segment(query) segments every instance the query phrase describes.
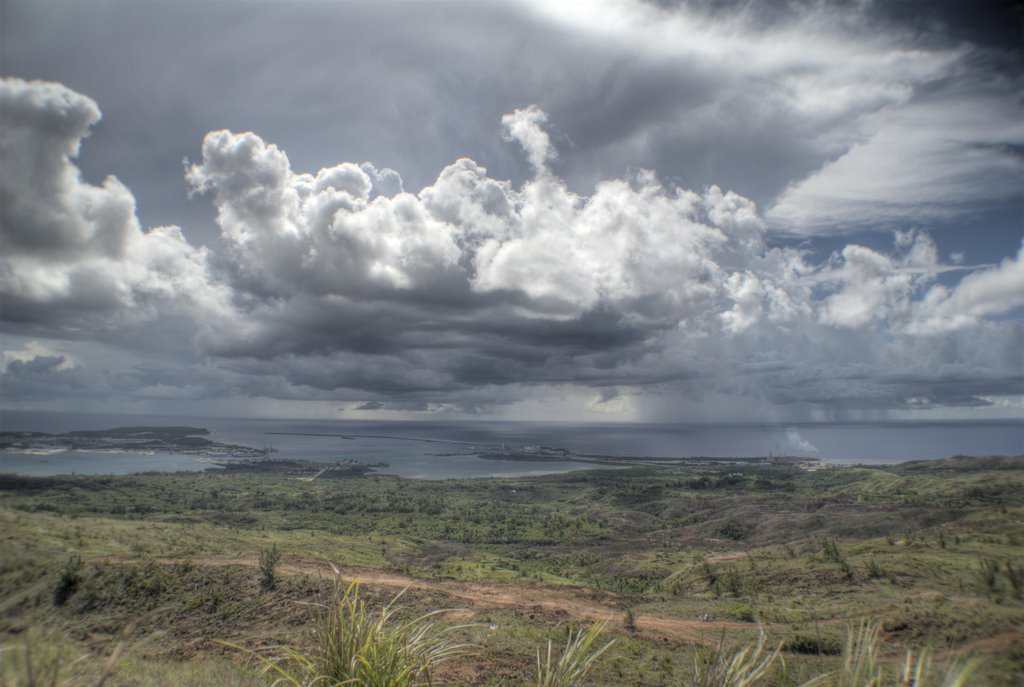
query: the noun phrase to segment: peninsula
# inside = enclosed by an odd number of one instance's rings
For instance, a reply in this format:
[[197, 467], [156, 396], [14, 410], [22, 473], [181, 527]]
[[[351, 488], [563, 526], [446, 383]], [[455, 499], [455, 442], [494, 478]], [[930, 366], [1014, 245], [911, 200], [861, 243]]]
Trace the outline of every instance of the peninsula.
[[213, 458], [251, 459], [265, 458], [275, 450], [269, 448], [261, 449], [246, 446], [216, 442], [205, 437], [209, 434], [209, 429], [183, 426], [139, 426], [115, 428], [106, 430], [82, 430], [59, 434], [36, 432], [0, 432], [0, 451], [46, 455], [70, 450], [148, 454], [163, 453], [188, 454]]

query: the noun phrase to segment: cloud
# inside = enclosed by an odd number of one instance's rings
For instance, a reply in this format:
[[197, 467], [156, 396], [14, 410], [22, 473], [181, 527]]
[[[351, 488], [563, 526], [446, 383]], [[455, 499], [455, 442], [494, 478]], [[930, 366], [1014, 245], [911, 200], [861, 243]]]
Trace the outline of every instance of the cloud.
[[525, 152], [530, 163], [536, 173], [545, 171], [548, 160], [555, 158], [557, 154], [551, 143], [549, 135], [542, 126], [548, 123], [546, 114], [536, 105], [532, 105], [526, 108], [516, 110], [503, 116], [501, 121], [505, 131], [505, 140], [518, 142]]
[[573, 32], [605, 43], [611, 66], [599, 65], [581, 87], [559, 89], [545, 106], [584, 152], [579, 162], [606, 173], [608, 162], [649, 166], [692, 183], [719, 183], [758, 200], [773, 231], [804, 236], [868, 229], [889, 230], [919, 222], [968, 216], [984, 203], [1020, 197], [1024, 127], [1021, 123], [1019, 64], [1014, 57], [957, 39], [934, 23], [926, 33], [892, 22], [884, 3], [791, 3], [783, 7], [725, 3], [718, 12], [712, 7], [611, 0], [585, 6], [563, 3], [534, 3], [541, 15]]
[[927, 292], [917, 309], [915, 321], [911, 324], [910, 331], [917, 334], [935, 334], [976, 325], [983, 317], [1006, 314], [1024, 305], [1024, 245], [1015, 258], [1007, 258], [998, 266], [974, 272], [964, 277], [952, 290], [940, 285], [935, 286]]
[[78, 155], [81, 142], [101, 116], [95, 101], [57, 83], [5, 78], [0, 84], [0, 112], [5, 129], [0, 141], [0, 223], [3, 227], [0, 266], [0, 292], [4, 299], [3, 318], [18, 321], [61, 321], [68, 324], [87, 318], [90, 313], [134, 310], [133, 316], [146, 317], [178, 298], [210, 300], [202, 291], [209, 283], [205, 250], [191, 247], [177, 227], [159, 227], [143, 233], [135, 214], [135, 201], [131, 192], [115, 177], [108, 176], [100, 187], [84, 182], [72, 159]]
[[[897, 233], [891, 254], [851, 243], [822, 265], [809, 264], [801, 250], [766, 245], [766, 225], [752, 200], [712, 186], [699, 193], [662, 183], [653, 172], [638, 170], [628, 178], [601, 181], [590, 195], [578, 195], [548, 169], [550, 142], [543, 113], [531, 106], [505, 117], [536, 170], [520, 187], [489, 177], [485, 168], [465, 157], [442, 170], [435, 182], [418, 193], [371, 197], [373, 185], [349, 162], [311, 174], [292, 170], [283, 152], [254, 135], [216, 132], [206, 138], [203, 161], [190, 166], [189, 177], [197, 190], [210, 192], [243, 277], [232, 284], [251, 326], [238, 336], [221, 332], [207, 350], [221, 356], [268, 361], [245, 366], [252, 375], [280, 374], [291, 383], [322, 390], [355, 388], [420, 400], [451, 399], [484, 386], [536, 387], [569, 384], [650, 391], [691, 378], [780, 404], [806, 403], [855, 407], [905, 407], [907, 398], [939, 393], [923, 381], [886, 382], [878, 339], [911, 336], [929, 306], [922, 296], [945, 267], [929, 234], [918, 231]], [[774, 369], [754, 375], [739, 372], [752, 356], [752, 345], [783, 352]], [[950, 404], [969, 398], [941, 392]], [[589, 405], [607, 410], [611, 396]], [[1002, 292], [1004, 312], [1012, 297]], [[628, 404], [625, 392], [614, 405]]]
[[68, 369], [76, 367], [76, 361], [72, 356], [57, 350], [46, 344], [35, 340], [28, 340], [22, 349], [10, 349], [2, 351], [2, 363], [5, 370], [8, 364], [13, 362], [30, 363], [38, 359], [53, 360], [59, 360], [58, 369]]
[[[491, 177], [483, 164], [458, 158], [418, 192], [409, 192], [398, 172], [369, 163], [340, 162], [312, 171], [295, 170], [285, 150], [251, 132], [211, 131], [202, 140], [201, 159], [185, 166], [192, 192], [212, 200], [221, 241], [212, 249], [192, 247], [175, 227], [142, 231], [129, 189], [110, 177], [103, 187], [83, 182], [73, 156], [100, 112], [93, 101], [58, 84], [8, 80], [0, 97], [19, 136], [3, 138], [4, 155], [26, 163], [0, 171], [0, 192], [19, 203], [3, 210], [2, 318], [41, 331], [37, 344], [5, 357], [5, 386], [18, 398], [54, 397], [61, 389], [147, 399], [264, 398], [348, 403], [358, 410], [479, 411], [537, 396], [570, 396], [592, 411], [640, 414], [653, 403], [671, 411], [679, 399], [717, 407], [774, 408], [793, 416], [902, 408], [969, 407], [1019, 392], [1021, 326], [1003, 317], [1021, 305], [1022, 254], [986, 269], [942, 264], [936, 242], [924, 231], [897, 232], [891, 251], [850, 243], [819, 263], [802, 247], [772, 243], [767, 224], [752, 199], [714, 185], [691, 191], [642, 168], [599, 182], [589, 193], [576, 192], [552, 167], [554, 145], [545, 112], [535, 105], [519, 109], [501, 120], [534, 169], [520, 184]], [[97, 354], [83, 350], [79, 338], [121, 348]]]
[[221, 131], [208, 133], [203, 144], [203, 161], [188, 168], [187, 178], [198, 192], [209, 191], [214, 195], [222, 236], [229, 241], [241, 265], [257, 270], [268, 287], [282, 293], [308, 287], [312, 292], [363, 294], [435, 286], [456, 268], [458, 250], [446, 225], [433, 221], [417, 197], [403, 193], [369, 199], [373, 186], [370, 176], [356, 164], [344, 163], [320, 170], [316, 175], [294, 173], [284, 152], [253, 134]]
[[[465, 158], [442, 170], [435, 183], [418, 193], [371, 197], [372, 183], [360, 167], [347, 162], [312, 174], [293, 171], [284, 152], [253, 134], [218, 131], [205, 137], [202, 162], [190, 165], [187, 176], [196, 191], [211, 193], [238, 277], [232, 285], [250, 306], [247, 315], [262, 323], [301, 330], [303, 336], [245, 331], [245, 342], [221, 339], [219, 353], [254, 354], [265, 338], [278, 342], [274, 354], [321, 338], [316, 332], [323, 324], [300, 325], [304, 311], [324, 322], [320, 311], [336, 313], [382, 349], [380, 323], [387, 317], [406, 326], [386, 337], [399, 340], [426, 323], [432, 309], [459, 308], [476, 319], [460, 323], [450, 310], [444, 316], [467, 336], [480, 337], [481, 324], [510, 336], [554, 340], [562, 326], [544, 334], [527, 331], [530, 321], [574, 321], [579, 329], [599, 315], [620, 329], [654, 330], [675, 327], [686, 314], [699, 314], [722, 295], [719, 260], [742, 259], [760, 247], [760, 222], [752, 202], [712, 186], [705, 195], [663, 186], [651, 172], [639, 172], [631, 181], [615, 180], [600, 184], [591, 197], [579, 197], [543, 168], [520, 189], [487, 176], [485, 168]], [[526, 108], [527, 128], [516, 135], [544, 141], [529, 154], [537, 157], [550, 144], [533, 130], [543, 119], [535, 108]]]
[[2, 375], [4, 394], [9, 398], [31, 401], [58, 398], [80, 398], [103, 393], [105, 385], [101, 375], [83, 365], [75, 358], [37, 341], [29, 341], [23, 350], [4, 350]]
[[863, 226], [884, 228], [947, 219], [973, 212], [987, 203], [1020, 196], [1019, 180], [1024, 172], [1024, 160], [1018, 150], [1024, 142], [1024, 132], [1019, 105], [1020, 85], [1002, 78], [995, 83], [965, 86], [951, 93], [917, 97], [903, 107], [881, 112], [874, 119], [875, 132], [814, 174], [790, 186], [766, 215], [773, 226], [783, 231], [810, 234], [846, 231]]
[[845, 327], [860, 327], [880, 319], [886, 319], [905, 302], [911, 286], [910, 274], [896, 271], [890, 257], [865, 247], [853, 244], [845, 247], [841, 254], [841, 266], [829, 275], [843, 284], [841, 290], [829, 297], [825, 303], [820, 316], [824, 323]]
[[[114, 169], [131, 185], [148, 225], [180, 224], [194, 243], [215, 239], [201, 204], [176, 200], [181, 182], [175, 161], [195, 152], [195, 142], [209, 129], [253, 130], [286, 148], [297, 169], [320, 169], [343, 157], [400, 166], [406, 191], [422, 188], [451, 160], [470, 154], [495, 177], [519, 180], [532, 175], [531, 158], [549, 166], [577, 193], [588, 194], [595, 184], [632, 168], [657, 169], [660, 178], [696, 190], [714, 184], [752, 199], [762, 208], [773, 231], [804, 235], [899, 227], [933, 218], [971, 218], [981, 202], [1019, 198], [1021, 128], [1019, 40], [1006, 57], [998, 46], [981, 45], [970, 27], [1014, 19], [994, 2], [963, 9], [959, 3], [880, 3], [660, 3], [616, 0], [583, 4], [558, 2], [418, 3], [247, 3], [239, 14], [203, 4], [185, 17], [171, 6], [126, 13], [112, 6], [61, 7], [28, 3], [9, 16], [4, 68], [11, 73], [39, 74], [74, 84], [102, 102], [108, 121], [91, 140], [87, 179]], [[528, 157], [495, 134], [504, 113], [522, 130], [540, 134]], [[541, 111], [560, 127], [556, 133], [533, 120]], [[89, 49], [102, 40], [103, 54]]]

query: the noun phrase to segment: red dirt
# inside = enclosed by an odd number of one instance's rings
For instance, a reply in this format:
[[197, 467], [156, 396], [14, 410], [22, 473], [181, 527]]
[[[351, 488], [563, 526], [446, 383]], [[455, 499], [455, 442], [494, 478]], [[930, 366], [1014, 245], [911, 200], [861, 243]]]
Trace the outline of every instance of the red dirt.
[[[467, 620], [477, 609], [512, 608], [527, 617], [545, 614], [566, 615], [578, 622], [605, 622], [611, 627], [622, 630], [625, 611], [629, 604], [628, 597], [607, 592], [575, 588], [557, 588], [511, 583], [481, 583], [452, 580], [430, 580], [369, 568], [349, 566], [342, 567], [323, 560], [290, 558], [283, 561], [278, 569], [281, 574], [337, 577], [343, 581], [358, 580], [363, 586], [413, 590], [439, 593], [470, 607], [453, 611], [458, 620]], [[643, 614], [635, 614], [637, 632], [689, 643], [713, 644], [718, 641], [723, 630], [750, 630], [758, 626], [754, 623], [715, 620], [709, 621], [693, 620]], [[257, 569], [259, 560], [253, 556], [238, 558], [194, 558], [190, 562], [203, 567], [237, 566]], [[157, 559], [162, 564], [180, 563], [178, 559]], [[111, 563], [123, 560], [107, 558]]]

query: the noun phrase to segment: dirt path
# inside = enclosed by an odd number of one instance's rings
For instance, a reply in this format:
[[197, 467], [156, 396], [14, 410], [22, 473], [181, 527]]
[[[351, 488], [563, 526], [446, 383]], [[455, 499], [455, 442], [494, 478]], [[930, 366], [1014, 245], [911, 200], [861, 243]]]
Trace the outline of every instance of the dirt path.
[[[430, 580], [369, 568], [335, 565], [327, 561], [293, 558], [283, 559], [278, 569], [283, 574], [321, 576], [328, 578], [338, 575], [342, 581], [359, 580], [361, 585], [440, 593], [469, 607], [473, 611], [498, 608], [513, 608], [528, 616], [535, 613], [564, 613], [577, 622], [588, 623], [602, 621], [617, 629], [623, 629], [623, 617], [629, 604], [626, 596], [582, 588], [558, 588], [509, 583], [479, 583], [454, 580]], [[706, 621], [636, 614], [635, 625], [643, 633], [691, 643], [712, 644], [719, 642], [723, 630], [750, 630], [756, 628], [756, 624], [720, 620]], [[257, 569], [259, 560], [255, 556], [238, 558], [205, 558], [191, 559], [194, 564], [209, 567], [239, 566]], [[461, 609], [454, 611], [461, 621], [473, 615]], [[161, 563], [169, 564], [181, 562], [176, 559], [157, 559]]]

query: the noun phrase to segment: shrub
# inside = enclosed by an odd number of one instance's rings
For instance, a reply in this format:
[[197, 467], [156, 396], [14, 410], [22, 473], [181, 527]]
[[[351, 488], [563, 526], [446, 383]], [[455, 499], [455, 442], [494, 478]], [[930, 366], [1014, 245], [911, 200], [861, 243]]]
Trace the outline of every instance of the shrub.
[[722, 579], [725, 590], [734, 597], [740, 597], [743, 593], [743, 582], [738, 572], [732, 565], [727, 567], [724, 577]]
[[714, 588], [718, 581], [718, 577], [711, 565], [709, 561], [705, 559], [702, 566], [702, 572], [708, 584], [709, 588]]
[[623, 624], [626, 630], [633, 632], [637, 629], [635, 615], [632, 608], [627, 608], [625, 612], [623, 620]]
[[830, 537], [822, 540], [822, 551], [826, 559], [839, 565], [844, 574], [847, 579], [853, 579], [853, 571], [834, 537]]
[[978, 575], [979, 580], [984, 591], [993, 599], [998, 595], [999, 585], [1000, 563], [992, 559], [982, 559], [979, 564]]
[[845, 560], [834, 536], [822, 540], [822, 551], [828, 561], [840, 563]]
[[748, 529], [745, 525], [734, 519], [729, 519], [718, 531], [718, 536], [735, 541], [742, 541], [748, 536]]
[[271, 589], [275, 586], [276, 580], [276, 568], [280, 561], [281, 555], [274, 542], [271, 548], [261, 550], [259, 560], [259, 566], [261, 586], [265, 589]]
[[1024, 599], [1024, 570], [1019, 565], [1015, 569], [1011, 561], [1005, 562], [1005, 573], [1010, 585], [1011, 592], [1014, 598], [1018, 600]]
[[735, 619], [744, 622], [756, 622], [756, 614], [754, 609], [748, 605], [737, 605], [732, 607], [731, 614]]
[[866, 564], [868, 575], [871, 579], [885, 577], [885, 572], [873, 557]]
[[80, 575], [82, 564], [79, 556], [73, 555], [67, 561], [59, 576], [58, 581], [53, 594], [53, 602], [55, 606], [63, 606], [71, 595], [75, 592], [81, 579]]
[[812, 637], [799, 634], [783, 643], [783, 650], [789, 652], [810, 655], [840, 655], [842, 650], [840, 642], [836, 639]]

